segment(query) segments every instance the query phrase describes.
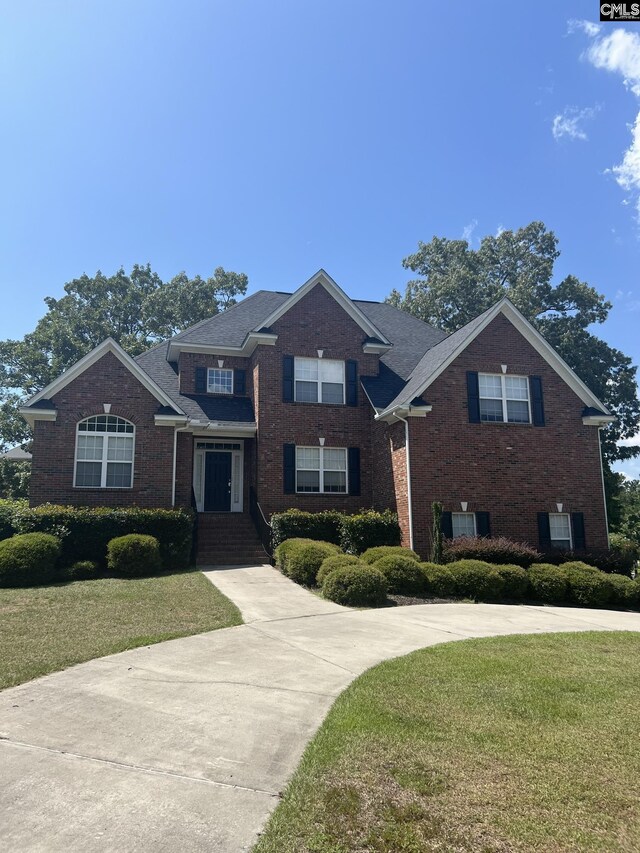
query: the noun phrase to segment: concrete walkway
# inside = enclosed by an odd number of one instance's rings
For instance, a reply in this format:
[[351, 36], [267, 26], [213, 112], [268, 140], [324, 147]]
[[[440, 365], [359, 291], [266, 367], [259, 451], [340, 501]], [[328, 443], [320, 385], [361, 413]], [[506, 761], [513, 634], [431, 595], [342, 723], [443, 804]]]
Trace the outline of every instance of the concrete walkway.
[[234, 853], [249, 850], [297, 764], [303, 750], [337, 696], [362, 671], [382, 660], [441, 642], [481, 636], [558, 631], [621, 630], [640, 631], [640, 614], [547, 607], [449, 604], [355, 611], [331, 604], [291, 583], [269, 566], [210, 570], [205, 574], [242, 609], [245, 625], [159, 644], [92, 661], [0, 693], [0, 834], [3, 849], [14, 851], [119, 851]]

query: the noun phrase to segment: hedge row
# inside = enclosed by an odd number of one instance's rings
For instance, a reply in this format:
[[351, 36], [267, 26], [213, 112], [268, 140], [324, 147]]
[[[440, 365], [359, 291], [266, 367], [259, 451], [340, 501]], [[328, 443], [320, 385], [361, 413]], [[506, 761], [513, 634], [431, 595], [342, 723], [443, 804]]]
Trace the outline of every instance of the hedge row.
[[292, 509], [272, 515], [271, 522], [273, 533], [273, 543], [275, 548], [287, 540], [294, 538], [302, 538], [322, 541], [338, 545], [347, 553], [359, 554], [371, 547], [400, 545], [401, 535], [397, 514], [390, 511], [378, 512], [363, 509], [359, 514], [349, 515], [335, 511], [312, 513]]

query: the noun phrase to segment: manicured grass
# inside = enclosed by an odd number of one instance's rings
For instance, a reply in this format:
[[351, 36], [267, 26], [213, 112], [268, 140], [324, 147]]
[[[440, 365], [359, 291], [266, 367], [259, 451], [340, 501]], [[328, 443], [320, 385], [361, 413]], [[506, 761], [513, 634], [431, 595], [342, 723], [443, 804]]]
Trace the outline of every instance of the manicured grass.
[[242, 621], [238, 609], [200, 573], [193, 571], [147, 578], [125, 579], [101, 579], [24, 589], [0, 589], [0, 688], [5, 688], [86, 660], [143, 645], [238, 624]]
[[436, 646], [378, 666], [363, 675], [339, 698], [307, 752], [256, 849], [256, 853], [345, 853], [350, 850], [377, 853], [417, 853], [421, 851], [630, 851], [638, 851], [640, 835], [640, 739], [635, 725], [640, 698], [640, 635], [602, 632], [473, 640]]

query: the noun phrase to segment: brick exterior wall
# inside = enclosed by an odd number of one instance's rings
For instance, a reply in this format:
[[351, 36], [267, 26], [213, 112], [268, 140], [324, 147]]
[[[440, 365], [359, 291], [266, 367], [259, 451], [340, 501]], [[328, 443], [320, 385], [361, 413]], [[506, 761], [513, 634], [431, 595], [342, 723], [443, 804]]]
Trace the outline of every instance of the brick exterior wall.
[[[171, 507], [173, 455], [173, 428], [154, 426], [154, 415], [160, 404], [121, 363], [113, 354], [108, 353], [60, 391], [52, 398], [58, 411], [56, 422], [36, 421], [34, 433], [30, 502], [32, 506], [48, 502], [77, 505]], [[77, 422], [89, 416], [103, 413], [103, 403], [111, 403], [111, 413], [131, 421], [136, 426], [133, 487], [129, 489], [74, 488], [74, 464]]]
[[196, 367], [217, 368], [219, 359], [223, 361], [223, 369], [246, 369], [246, 394], [240, 396], [250, 396], [253, 401], [253, 376], [249, 359], [244, 357], [217, 355], [208, 353], [204, 354], [187, 352], [181, 352], [178, 360], [180, 389], [182, 394], [195, 394], [195, 375]]

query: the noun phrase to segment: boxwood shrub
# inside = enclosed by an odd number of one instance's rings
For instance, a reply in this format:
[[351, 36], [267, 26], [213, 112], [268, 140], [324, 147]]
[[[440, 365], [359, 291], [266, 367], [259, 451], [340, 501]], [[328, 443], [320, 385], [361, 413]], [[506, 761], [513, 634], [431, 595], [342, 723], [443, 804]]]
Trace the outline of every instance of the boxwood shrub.
[[529, 590], [529, 581], [527, 573], [525, 569], [517, 565], [501, 564], [494, 567], [502, 579], [503, 585], [503, 595], [506, 599], [521, 600], [527, 597]]
[[504, 587], [504, 583], [496, 567], [484, 561], [468, 559], [454, 562], [447, 565], [453, 576], [458, 595], [478, 601], [491, 601], [501, 599]]
[[321, 588], [325, 578], [328, 574], [336, 569], [349, 565], [359, 564], [360, 560], [355, 555], [341, 554], [337, 554], [324, 559], [316, 575], [316, 584]]
[[108, 543], [107, 552], [107, 564], [109, 569], [118, 575], [129, 577], [149, 576], [158, 573], [162, 567], [162, 563], [159, 542], [155, 537], [143, 534], [129, 534], [124, 536], [114, 538]]
[[634, 559], [633, 552], [603, 549], [579, 551], [580, 552], [565, 551], [558, 549], [552, 549], [539, 558], [542, 563], [559, 565], [577, 561], [583, 562], [607, 573], [616, 573], [631, 576], [634, 565]]
[[396, 513], [386, 510], [382, 512], [364, 511], [356, 515], [345, 515], [342, 520], [341, 539], [340, 544], [345, 552], [356, 554], [360, 554], [372, 547], [400, 545], [401, 539], [401, 532]]
[[547, 603], [559, 603], [566, 600], [568, 588], [567, 572], [562, 568], [552, 564], [538, 563], [532, 565], [527, 572], [532, 595], [534, 599]]
[[400, 546], [379, 546], [369, 548], [361, 554], [360, 559], [367, 564], [373, 564], [383, 557], [392, 556], [396, 556], [409, 557], [419, 562], [420, 558], [416, 552], [408, 548]]
[[453, 574], [448, 566], [428, 562], [424, 562], [419, 564], [424, 576], [425, 582], [424, 593], [432, 595], [436, 597], [450, 597], [456, 595], [457, 591], [455, 581]]
[[586, 569], [577, 567], [567, 568], [568, 564], [564, 564], [561, 568], [567, 572], [568, 588], [568, 597], [571, 602], [586, 607], [605, 607], [612, 597], [612, 588], [605, 574], [590, 567]]
[[380, 558], [373, 564], [374, 568], [381, 572], [386, 578], [389, 592], [394, 594], [411, 595], [424, 592], [426, 584], [424, 574], [417, 561], [409, 556], [389, 555]]
[[316, 541], [305, 539], [294, 539], [281, 543], [276, 552], [276, 561], [278, 566], [289, 578], [302, 585], [311, 586], [315, 584], [317, 574], [325, 558], [341, 553], [339, 547], [332, 543]]
[[46, 504], [35, 508], [23, 507], [14, 512], [14, 524], [20, 533], [35, 532], [50, 533], [60, 538], [62, 546], [61, 564], [70, 565], [80, 560], [91, 560], [105, 566], [108, 542], [114, 538], [133, 533], [155, 536], [159, 544], [163, 569], [183, 569], [189, 565], [193, 540], [194, 515], [191, 511], [137, 508], [77, 507]]
[[339, 545], [341, 540], [341, 532], [344, 515], [337, 511], [327, 511], [315, 513], [306, 512], [295, 509], [290, 509], [281, 513], [276, 513], [271, 516], [271, 523], [273, 534], [273, 544], [275, 548], [285, 541], [296, 538], [304, 538], [328, 542]]
[[0, 586], [8, 587], [27, 586], [34, 586], [53, 582], [56, 578], [56, 569], [61, 550], [59, 539], [51, 535], [40, 533], [29, 533], [11, 537], [0, 542]]
[[615, 606], [633, 609], [637, 609], [640, 604], [640, 584], [636, 579], [635, 581], [628, 577], [616, 574], [611, 574], [606, 576], [610, 586], [611, 596], [610, 603]]
[[349, 606], [378, 606], [385, 603], [387, 590], [387, 582], [383, 574], [373, 566], [358, 564], [360, 565], [345, 566], [329, 573], [324, 580], [322, 588], [323, 596], [339, 604]]
[[60, 573], [59, 579], [65, 581], [74, 581], [96, 579], [100, 573], [100, 568], [97, 562], [87, 560], [79, 561], [64, 569]]
[[443, 551], [444, 562], [448, 563], [464, 559], [473, 559], [495, 564], [505, 564], [518, 565], [525, 568], [540, 558], [540, 554], [530, 545], [512, 540], [504, 537], [487, 538], [483, 537], [459, 537], [455, 539], [445, 541]]

